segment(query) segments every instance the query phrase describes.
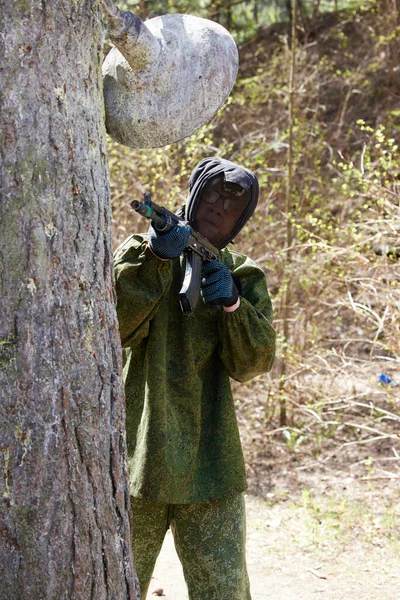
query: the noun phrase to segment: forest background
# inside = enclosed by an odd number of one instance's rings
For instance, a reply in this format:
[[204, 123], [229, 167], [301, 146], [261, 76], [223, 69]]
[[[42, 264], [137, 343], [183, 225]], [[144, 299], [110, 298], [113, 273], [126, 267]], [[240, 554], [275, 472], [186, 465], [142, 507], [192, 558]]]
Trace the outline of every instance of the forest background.
[[250, 255], [265, 271], [274, 307], [274, 325], [278, 333], [277, 359], [272, 373], [234, 388], [251, 492], [268, 498], [287, 496], [295, 490], [332, 485], [349, 477], [374, 486], [398, 486], [400, 453], [400, 318], [400, 208], [400, 161], [398, 148], [400, 140], [400, 5], [394, 0], [371, 2], [348, 2], [298, 1], [296, 36], [292, 44], [291, 1], [240, 1], [144, 0], [119, 3], [144, 19], [174, 11], [214, 19], [229, 29], [238, 44], [240, 56], [239, 76], [229, 99], [210, 124], [180, 142], [164, 148], [134, 150], [109, 141], [109, 159], [115, 248], [131, 233], [147, 230], [147, 224], [128, 207], [131, 200], [150, 190], [154, 200], [175, 211], [186, 198], [189, 173], [201, 158], [217, 155], [254, 170], [262, 187], [257, 213], [235, 241], [235, 249]]

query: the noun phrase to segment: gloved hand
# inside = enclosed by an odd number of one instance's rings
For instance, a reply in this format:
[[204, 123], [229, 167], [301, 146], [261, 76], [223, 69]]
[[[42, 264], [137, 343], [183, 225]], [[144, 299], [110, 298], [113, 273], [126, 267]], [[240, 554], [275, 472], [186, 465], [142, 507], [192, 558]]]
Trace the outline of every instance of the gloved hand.
[[234, 280], [227, 266], [217, 261], [210, 261], [203, 264], [202, 274], [201, 291], [203, 300], [212, 306], [233, 306], [237, 301], [239, 296], [239, 292]]
[[149, 245], [156, 256], [163, 259], [171, 259], [180, 255], [184, 250], [188, 241], [190, 233], [190, 228], [183, 223], [178, 223], [174, 228], [165, 233], [157, 231], [151, 224], [148, 232], [149, 240]]

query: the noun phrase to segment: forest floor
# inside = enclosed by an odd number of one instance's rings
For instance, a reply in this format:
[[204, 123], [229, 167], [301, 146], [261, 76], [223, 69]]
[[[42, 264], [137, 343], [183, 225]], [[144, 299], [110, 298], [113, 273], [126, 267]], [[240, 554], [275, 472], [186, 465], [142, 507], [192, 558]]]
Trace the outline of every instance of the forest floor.
[[[310, 600], [314, 599], [341, 600], [375, 600], [379, 597], [398, 598], [400, 586], [400, 475], [376, 475], [372, 468], [368, 477], [359, 477], [348, 467], [330, 469], [324, 466], [315, 470], [303, 470], [291, 462], [281, 466], [273, 478], [275, 486], [262, 497], [252, 494], [251, 479], [247, 502], [247, 558], [253, 600]], [[169, 531], [158, 559], [147, 598], [161, 596], [166, 600], [188, 600], [187, 592], [180, 564], [175, 552], [172, 535]]]

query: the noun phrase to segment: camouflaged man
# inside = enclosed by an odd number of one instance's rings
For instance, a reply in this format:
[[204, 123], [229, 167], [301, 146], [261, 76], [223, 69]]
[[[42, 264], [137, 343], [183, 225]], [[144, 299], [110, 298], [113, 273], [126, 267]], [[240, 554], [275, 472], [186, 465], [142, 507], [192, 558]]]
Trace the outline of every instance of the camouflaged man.
[[229, 161], [216, 158], [206, 158], [197, 165], [190, 177], [190, 193], [183, 211], [185, 220], [221, 251], [221, 261], [203, 263], [201, 299], [191, 316], [183, 315], [177, 300], [185, 269], [183, 252], [188, 238], [188, 227], [182, 223], [163, 235], [150, 226], [148, 235], [132, 235], [116, 250], [115, 261], [118, 318], [124, 354], [124, 378], [126, 390], [127, 434], [133, 518], [133, 552], [143, 600], [146, 596], [154, 566], [167, 529], [171, 527], [177, 552], [182, 564], [190, 600], [251, 600], [245, 557], [245, 510], [243, 493], [246, 488], [245, 469], [229, 378], [243, 382], [271, 369], [275, 350], [275, 333], [271, 325], [272, 309], [264, 273], [251, 259], [226, 247], [244, 226], [255, 210], [258, 198], [258, 181], [253, 173]]

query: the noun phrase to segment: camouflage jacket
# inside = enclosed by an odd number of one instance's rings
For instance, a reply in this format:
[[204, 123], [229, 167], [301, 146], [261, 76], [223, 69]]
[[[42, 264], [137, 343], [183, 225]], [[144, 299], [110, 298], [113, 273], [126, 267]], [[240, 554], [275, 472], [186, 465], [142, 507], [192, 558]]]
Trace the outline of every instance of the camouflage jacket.
[[245, 469], [229, 377], [239, 381], [246, 381], [269, 370], [273, 362], [275, 347], [275, 333], [271, 325], [272, 309], [263, 271], [248, 257], [224, 248], [220, 258], [240, 281], [242, 289], [241, 304], [235, 312], [229, 313], [220, 308], [209, 307], [200, 299], [194, 312], [187, 317], [181, 313], [178, 297], [184, 274], [184, 258], [163, 261], [156, 258], [147, 247], [146, 235], [132, 235], [115, 252], [115, 266], [118, 318], [124, 357], [124, 378], [126, 394], [126, 424], [131, 486], [131, 493], [135, 496], [161, 502], [176, 503], [203, 502], [246, 490]]

